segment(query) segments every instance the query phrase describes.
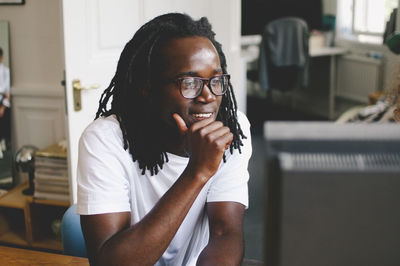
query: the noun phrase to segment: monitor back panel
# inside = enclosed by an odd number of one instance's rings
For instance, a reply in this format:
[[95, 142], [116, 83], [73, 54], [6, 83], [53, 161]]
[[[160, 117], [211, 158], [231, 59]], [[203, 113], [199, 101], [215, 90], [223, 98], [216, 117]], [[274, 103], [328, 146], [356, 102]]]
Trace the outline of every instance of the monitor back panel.
[[[299, 161], [298, 154], [280, 153], [276, 159], [269, 161], [267, 189], [267, 195], [265, 260], [267, 265], [282, 266], [310, 266], [333, 265], [348, 266], [361, 265], [365, 266], [372, 265], [400, 265], [400, 159], [399, 154], [385, 154], [382, 161], [382, 154], [374, 154], [378, 156], [369, 163], [367, 161], [369, 155], [362, 158], [360, 154], [344, 154], [347, 158], [340, 161], [341, 155], [336, 154], [324, 159], [319, 158], [320, 154], [310, 154], [315, 159]], [[349, 164], [349, 156], [353, 158], [354, 164]]]

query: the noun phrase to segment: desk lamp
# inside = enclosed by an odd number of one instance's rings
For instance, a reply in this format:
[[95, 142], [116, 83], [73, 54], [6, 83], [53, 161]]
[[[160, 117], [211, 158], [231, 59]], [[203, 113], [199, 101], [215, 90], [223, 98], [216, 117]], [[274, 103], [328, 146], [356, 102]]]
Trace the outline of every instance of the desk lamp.
[[25, 145], [17, 151], [15, 158], [16, 167], [17, 171], [22, 172], [27, 172], [29, 176], [29, 186], [27, 189], [23, 190], [23, 194], [28, 195], [33, 195], [34, 191], [34, 181], [33, 183], [34, 175], [34, 160], [35, 152], [39, 149], [35, 147], [30, 145]]

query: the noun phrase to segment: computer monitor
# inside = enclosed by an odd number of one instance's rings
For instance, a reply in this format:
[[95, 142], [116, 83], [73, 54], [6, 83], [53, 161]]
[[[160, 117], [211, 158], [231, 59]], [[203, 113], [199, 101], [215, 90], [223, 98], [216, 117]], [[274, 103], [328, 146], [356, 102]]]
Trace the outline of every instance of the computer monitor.
[[343, 266], [364, 265], [400, 265], [400, 124], [345, 124], [339, 125], [328, 122], [266, 122], [264, 130], [267, 152], [266, 187], [265, 232], [264, 259], [267, 266], [303, 266], [337, 265]]

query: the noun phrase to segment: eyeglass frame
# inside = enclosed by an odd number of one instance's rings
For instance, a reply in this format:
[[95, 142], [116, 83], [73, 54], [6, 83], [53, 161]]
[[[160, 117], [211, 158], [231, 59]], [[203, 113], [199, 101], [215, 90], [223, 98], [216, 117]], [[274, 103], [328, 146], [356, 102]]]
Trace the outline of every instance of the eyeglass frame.
[[[227, 87], [223, 93], [219, 95], [215, 93], [211, 87], [209, 85], [210, 81], [215, 78], [221, 77], [225, 77], [228, 79], [228, 83], [229, 85], [230, 78], [230, 74], [220, 74], [222, 75], [217, 75], [210, 78], [190, 77], [180, 77], [170, 81], [175, 83], [178, 85], [180, 93], [185, 99], [194, 99], [198, 97], [202, 92], [204, 88], [205, 83], [210, 90], [215, 96], [223, 96], [226, 92], [228, 88]], [[189, 98], [184, 96], [182, 92], [182, 80], [186, 79], [187, 78], [192, 78], [203, 81], [202, 82], [202, 84], [201, 88], [196, 96]]]

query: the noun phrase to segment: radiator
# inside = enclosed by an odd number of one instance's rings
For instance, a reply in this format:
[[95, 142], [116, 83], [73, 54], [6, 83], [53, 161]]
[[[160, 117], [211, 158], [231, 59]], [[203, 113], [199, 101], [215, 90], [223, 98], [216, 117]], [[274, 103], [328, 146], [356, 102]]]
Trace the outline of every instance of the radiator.
[[347, 55], [338, 58], [337, 65], [337, 90], [336, 95], [348, 99], [366, 103], [368, 102], [368, 96], [371, 92], [380, 91], [382, 88], [382, 59], [376, 59], [360, 55]]

